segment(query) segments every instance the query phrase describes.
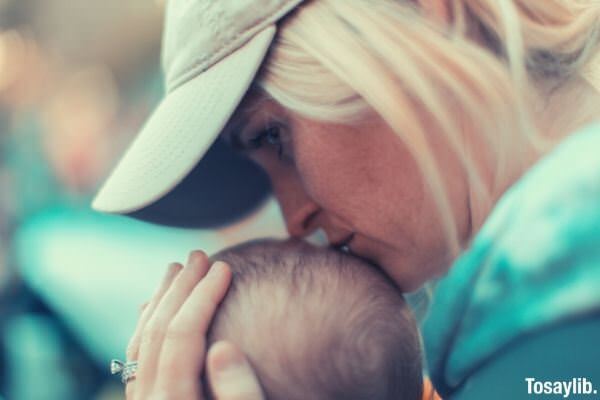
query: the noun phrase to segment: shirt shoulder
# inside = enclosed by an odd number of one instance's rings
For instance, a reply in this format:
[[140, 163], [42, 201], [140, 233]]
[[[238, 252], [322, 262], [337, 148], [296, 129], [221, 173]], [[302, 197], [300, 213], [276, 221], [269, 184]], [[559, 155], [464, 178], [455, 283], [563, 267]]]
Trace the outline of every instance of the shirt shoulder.
[[473, 241], [471, 246], [454, 264], [446, 277], [437, 284], [429, 314], [422, 326], [429, 368], [436, 385], [453, 387], [466, 379], [470, 373], [509, 343], [520, 336], [580, 313], [600, 308], [600, 293], [597, 289], [600, 282], [600, 124], [594, 124], [570, 136], [529, 170], [500, 200]]

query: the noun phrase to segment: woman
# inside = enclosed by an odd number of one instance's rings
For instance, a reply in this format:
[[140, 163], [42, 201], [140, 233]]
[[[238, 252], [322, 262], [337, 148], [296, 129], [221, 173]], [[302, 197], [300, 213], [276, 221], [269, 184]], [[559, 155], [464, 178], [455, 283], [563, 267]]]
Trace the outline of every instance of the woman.
[[[366, 0], [197, 1], [171, 0], [168, 5], [163, 57], [168, 91], [166, 97], [94, 201], [96, 210], [124, 213], [139, 210], [164, 196], [194, 167], [218, 135], [259, 164], [268, 174], [291, 235], [302, 237], [321, 227], [332, 244], [380, 266], [405, 292], [415, 290], [429, 280], [446, 275], [435, 290], [430, 314], [424, 326], [425, 347], [434, 384], [444, 396], [490, 398], [489, 385], [507, 387], [513, 399], [529, 390], [523, 374], [513, 382], [498, 381], [505, 354], [520, 340], [600, 308], [600, 299], [588, 293], [574, 302], [567, 289], [584, 290], [583, 282], [598, 282], [598, 262], [585, 270], [576, 258], [583, 246], [598, 261], [597, 225], [598, 163], [595, 156], [581, 153], [599, 144], [600, 96], [595, 54], [599, 51], [600, 5], [593, 1], [559, 0], [434, 0], [404, 1]], [[196, 398], [201, 391], [195, 378], [203, 367], [203, 335], [216, 305], [225, 292], [231, 274], [225, 269], [208, 272], [213, 279], [202, 278], [208, 269], [205, 255], [194, 253], [185, 269], [176, 265], [142, 315], [127, 356], [140, 364], [136, 379], [127, 385], [128, 398]], [[219, 399], [261, 398], [260, 388], [243, 356], [230, 345], [222, 343], [209, 351], [207, 364], [211, 382]], [[532, 248], [527, 238], [536, 238], [536, 252], [523, 264], [513, 264], [511, 256]], [[575, 260], [565, 270], [578, 272], [567, 276], [556, 273], [556, 259]], [[573, 204], [571, 212], [554, 221], [552, 211]], [[532, 311], [526, 320], [505, 317], [515, 310]], [[565, 173], [575, 160], [586, 162], [576, 172]], [[543, 236], [548, 219], [553, 222], [552, 236]], [[498, 329], [488, 323], [497, 319], [506, 323]], [[546, 349], [562, 348], [560, 338]], [[538, 319], [539, 310], [552, 310]], [[550, 257], [534, 257], [546, 250]], [[518, 212], [521, 205], [532, 213]], [[577, 241], [568, 235], [577, 230]]]

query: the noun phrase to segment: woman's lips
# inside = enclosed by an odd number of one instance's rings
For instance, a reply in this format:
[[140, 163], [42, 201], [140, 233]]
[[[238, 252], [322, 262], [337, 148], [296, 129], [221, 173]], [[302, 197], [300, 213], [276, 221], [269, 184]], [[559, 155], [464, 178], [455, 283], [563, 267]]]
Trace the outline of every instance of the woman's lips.
[[369, 247], [365, 247], [366, 243], [358, 236], [354, 233], [352, 235], [346, 238], [347, 239], [342, 246], [338, 250], [355, 257], [368, 264], [371, 266], [381, 270], [382, 268], [377, 259]]
[[[342, 239], [338, 241], [331, 244], [331, 248], [342, 253], [350, 255], [359, 259], [363, 262], [377, 269], [382, 269], [379, 264], [366, 249], [360, 249], [360, 241], [355, 240], [360, 238], [353, 232]], [[354, 240], [354, 246], [354, 248], [350, 247]]]
[[336, 250], [349, 254], [351, 253], [350, 244], [356, 234], [352, 233], [337, 242], [334, 243], [330, 246]]

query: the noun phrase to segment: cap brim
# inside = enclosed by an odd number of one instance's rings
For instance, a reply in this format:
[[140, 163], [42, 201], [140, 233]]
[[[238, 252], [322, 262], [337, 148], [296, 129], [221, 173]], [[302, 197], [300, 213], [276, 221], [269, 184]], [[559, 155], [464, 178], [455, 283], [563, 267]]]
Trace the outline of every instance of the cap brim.
[[164, 196], [155, 202], [137, 211], [125, 215], [132, 218], [162, 225], [190, 228], [214, 228], [229, 224], [237, 221], [258, 208], [270, 194], [270, 186], [268, 177], [259, 167], [246, 158], [236, 153], [218, 137], [217, 139], [200, 161], [185, 178]]
[[[183, 181], [198, 164], [215, 141], [247, 91], [260, 66], [275, 35], [275, 27], [271, 26], [255, 35], [251, 40], [210, 68], [168, 94], [161, 102], [93, 200], [92, 207], [98, 211], [124, 214], [138, 212], [161, 199]], [[211, 191], [211, 187], [198, 187], [200, 191]], [[194, 183], [204, 186], [201, 181]]]

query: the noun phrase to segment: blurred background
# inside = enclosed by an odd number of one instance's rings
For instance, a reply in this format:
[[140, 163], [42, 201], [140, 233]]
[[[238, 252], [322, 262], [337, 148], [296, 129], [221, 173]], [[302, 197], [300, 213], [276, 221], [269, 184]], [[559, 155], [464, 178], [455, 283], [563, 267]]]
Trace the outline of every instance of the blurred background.
[[284, 228], [278, 210], [270, 200], [255, 213], [233, 227], [215, 230], [189, 230], [159, 227], [122, 217], [102, 215], [88, 209], [91, 198], [103, 179], [161, 97], [163, 91], [159, 60], [163, 5], [157, 0], [90, 0], [81, 2], [69, 0], [0, 0], [0, 400], [43, 399], [122, 399], [122, 386], [117, 378], [109, 375], [110, 358], [123, 358], [127, 341], [135, 326], [138, 306], [150, 296], [169, 262], [185, 260], [188, 250], [199, 248], [211, 252], [256, 235], [284, 235]]

